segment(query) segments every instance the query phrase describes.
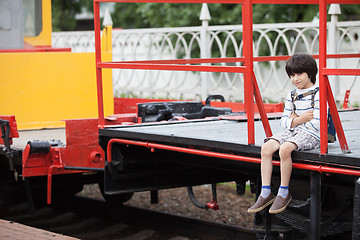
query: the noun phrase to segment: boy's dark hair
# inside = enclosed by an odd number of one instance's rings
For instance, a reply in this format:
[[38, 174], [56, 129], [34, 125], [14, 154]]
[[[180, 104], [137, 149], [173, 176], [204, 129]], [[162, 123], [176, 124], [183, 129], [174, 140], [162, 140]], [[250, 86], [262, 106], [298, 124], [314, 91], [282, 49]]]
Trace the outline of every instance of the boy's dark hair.
[[300, 74], [304, 72], [306, 72], [312, 83], [315, 84], [316, 82], [316, 75], [318, 71], [317, 65], [315, 60], [311, 55], [307, 54], [294, 54], [286, 63], [285, 69], [289, 77], [294, 74]]

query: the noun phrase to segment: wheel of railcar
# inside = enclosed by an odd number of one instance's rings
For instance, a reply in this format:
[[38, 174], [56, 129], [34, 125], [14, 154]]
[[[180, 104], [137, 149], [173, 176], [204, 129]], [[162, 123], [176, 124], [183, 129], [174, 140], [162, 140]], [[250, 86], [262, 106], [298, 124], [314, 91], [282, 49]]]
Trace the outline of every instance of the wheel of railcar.
[[128, 201], [132, 198], [133, 194], [133, 192], [128, 193], [116, 194], [111, 195], [107, 194], [105, 194], [104, 189], [104, 185], [100, 183], [99, 182], [99, 187], [102, 195], [106, 202], [110, 203], [111, 204], [120, 204], [124, 203]]

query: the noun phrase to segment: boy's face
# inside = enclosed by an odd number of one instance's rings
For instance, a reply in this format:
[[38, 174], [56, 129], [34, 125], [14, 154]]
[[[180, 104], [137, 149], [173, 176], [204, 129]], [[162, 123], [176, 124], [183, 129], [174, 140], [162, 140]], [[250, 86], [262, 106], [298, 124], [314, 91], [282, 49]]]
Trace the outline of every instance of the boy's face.
[[302, 72], [304, 73], [295, 73], [291, 75], [290, 74], [290, 78], [295, 87], [297, 87], [299, 89], [306, 89], [313, 86], [314, 85], [311, 81], [306, 72]]

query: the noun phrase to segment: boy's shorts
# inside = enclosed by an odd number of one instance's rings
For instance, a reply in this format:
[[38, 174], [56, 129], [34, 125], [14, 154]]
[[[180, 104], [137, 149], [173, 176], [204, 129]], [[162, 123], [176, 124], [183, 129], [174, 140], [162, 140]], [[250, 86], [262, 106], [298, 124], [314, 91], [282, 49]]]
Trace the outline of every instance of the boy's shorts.
[[275, 134], [271, 137], [268, 138], [264, 141], [267, 141], [271, 139], [273, 139], [279, 142], [281, 144], [280, 145], [287, 141], [296, 144], [298, 148], [297, 147], [296, 151], [303, 150], [308, 150], [321, 147], [320, 146], [320, 140], [305, 132], [297, 128], [296, 127], [293, 131], [287, 130], [284, 132], [279, 133]]

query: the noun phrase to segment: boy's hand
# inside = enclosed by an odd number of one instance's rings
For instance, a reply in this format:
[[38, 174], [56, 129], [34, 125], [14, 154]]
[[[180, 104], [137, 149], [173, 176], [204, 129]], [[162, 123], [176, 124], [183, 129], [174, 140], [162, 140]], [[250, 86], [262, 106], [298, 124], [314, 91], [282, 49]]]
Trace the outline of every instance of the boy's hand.
[[313, 111], [311, 110], [309, 111], [308, 111], [299, 116], [296, 114], [295, 113], [291, 114], [289, 118], [294, 118], [292, 122], [291, 127], [294, 127], [300, 124], [302, 124], [310, 121], [314, 118], [313, 115]]
[[299, 124], [304, 123], [311, 121], [314, 117], [313, 115], [313, 111], [311, 110], [312, 111], [308, 111], [304, 113], [300, 116], [298, 117], [300, 122], [299, 123]]
[[290, 118], [294, 118], [299, 117], [296, 113], [290, 113], [292, 114], [288, 117]]

